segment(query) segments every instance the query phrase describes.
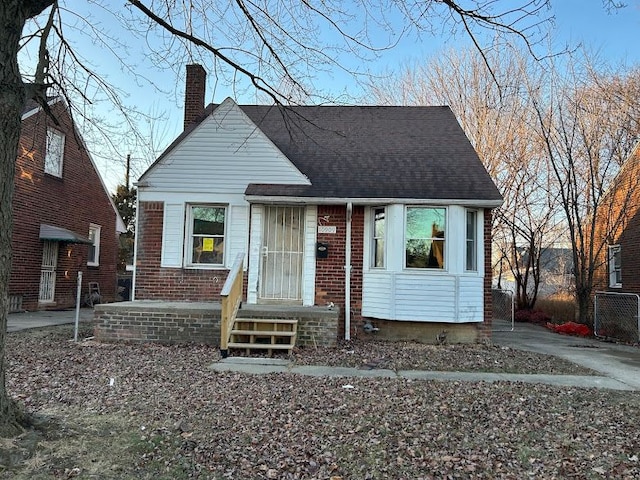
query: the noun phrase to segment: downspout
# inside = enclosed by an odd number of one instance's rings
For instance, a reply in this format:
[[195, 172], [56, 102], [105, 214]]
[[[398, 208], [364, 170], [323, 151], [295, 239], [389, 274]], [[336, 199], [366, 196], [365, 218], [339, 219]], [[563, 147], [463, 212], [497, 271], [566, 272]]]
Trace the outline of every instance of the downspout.
[[350, 334], [351, 322], [351, 307], [350, 309], [351, 297], [350, 293], [351, 287], [351, 234], [352, 234], [351, 230], [352, 214], [353, 206], [351, 202], [348, 202], [346, 206], [346, 228], [345, 251], [345, 326], [345, 340], [350, 340], [351, 338]]
[[135, 232], [134, 241], [133, 271], [132, 279], [130, 300], [135, 300], [135, 291], [137, 268], [138, 240], [138, 221], [140, 212], [139, 198], [140, 190], [139, 185], [135, 184], [133, 185], [137, 187], [136, 198]]

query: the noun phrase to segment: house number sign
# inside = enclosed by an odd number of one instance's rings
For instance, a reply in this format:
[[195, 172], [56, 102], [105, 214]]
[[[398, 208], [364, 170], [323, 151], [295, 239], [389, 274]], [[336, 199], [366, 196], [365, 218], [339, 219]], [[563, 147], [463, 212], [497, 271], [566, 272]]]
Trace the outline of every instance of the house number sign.
[[330, 226], [320, 225], [322, 226], [318, 226], [318, 233], [321, 234], [335, 234], [336, 232], [336, 226]]

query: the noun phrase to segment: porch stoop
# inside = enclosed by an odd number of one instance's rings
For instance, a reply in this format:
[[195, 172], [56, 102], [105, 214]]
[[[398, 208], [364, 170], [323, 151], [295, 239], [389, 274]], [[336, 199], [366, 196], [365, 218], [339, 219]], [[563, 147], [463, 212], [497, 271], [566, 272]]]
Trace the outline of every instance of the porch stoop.
[[296, 343], [298, 319], [270, 318], [236, 318], [233, 328], [230, 333], [230, 340], [228, 344], [228, 349], [246, 349], [247, 355], [252, 350], [266, 350], [270, 356], [274, 350], [288, 350], [290, 354]]

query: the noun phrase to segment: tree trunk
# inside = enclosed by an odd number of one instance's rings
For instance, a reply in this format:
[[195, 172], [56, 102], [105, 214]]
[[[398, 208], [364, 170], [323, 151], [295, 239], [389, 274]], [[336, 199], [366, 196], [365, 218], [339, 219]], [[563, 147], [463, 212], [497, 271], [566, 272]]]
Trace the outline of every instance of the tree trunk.
[[5, 382], [6, 365], [5, 347], [8, 307], [8, 284], [11, 271], [12, 207], [15, 165], [21, 128], [21, 116], [25, 103], [25, 87], [20, 75], [17, 60], [19, 41], [29, 9], [28, 2], [16, 0], [3, 0], [0, 4], [0, 159], [0, 436], [9, 436], [18, 432], [23, 419], [18, 408], [8, 394]]

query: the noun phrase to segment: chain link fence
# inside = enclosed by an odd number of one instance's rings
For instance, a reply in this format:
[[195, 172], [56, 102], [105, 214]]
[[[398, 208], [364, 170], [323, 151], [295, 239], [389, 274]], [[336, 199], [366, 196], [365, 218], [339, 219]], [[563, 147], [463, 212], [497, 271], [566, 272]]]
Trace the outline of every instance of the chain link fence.
[[611, 338], [627, 342], [636, 343], [640, 341], [640, 297], [636, 294], [608, 292], [596, 292], [594, 302], [594, 334], [599, 337]]
[[493, 331], [514, 331], [514, 296], [512, 290], [504, 289], [492, 289], [493, 321]]

